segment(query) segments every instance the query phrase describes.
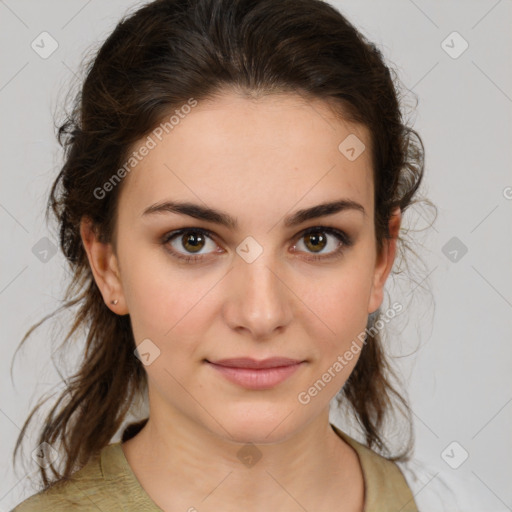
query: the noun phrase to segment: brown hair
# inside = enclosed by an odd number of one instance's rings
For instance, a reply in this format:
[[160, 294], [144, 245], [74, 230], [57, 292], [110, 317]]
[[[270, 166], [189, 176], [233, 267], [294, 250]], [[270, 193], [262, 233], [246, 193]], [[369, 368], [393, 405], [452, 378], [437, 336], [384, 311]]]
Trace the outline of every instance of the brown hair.
[[[404, 122], [399, 100], [398, 80], [385, 63], [381, 52], [334, 8], [322, 0], [157, 0], [124, 17], [87, 65], [85, 81], [57, 134], [65, 153], [65, 161], [51, 189], [46, 215], [54, 214], [60, 228], [60, 246], [73, 272], [62, 307], [28, 329], [18, 350], [33, 330], [56, 312], [77, 306], [78, 310], [62, 346], [82, 327], [86, 329], [85, 349], [79, 370], [65, 382], [65, 387], [44, 422], [37, 443], [61, 444], [64, 455], [62, 467], [41, 467], [40, 476], [45, 488], [68, 477], [108, 443], [121, 427], [135, 400], [147, 392], [146, 371], [134, 353], [135, 345], [129, 315], [118, 316], [106, 306], [93, 277], [79, 231], [81, 218], [89, 216], [101, 241], [110, 242], [116, 222], [116, 210], [122, 183], [99, 200], [94, 193], [123, 165], [137, 141], [152, 131], [165, 117], [192, 98], [202, 101], [231, 88], [249, 97], [287, 92], [321, 99], [336, 106], [345, 120], [362, 123], [370, 130], [375, 190], [375, 228], [377, 249], [382, 250], [392, 210], [398, 205], [403, 212], [411, 205], [424, 173], [424, 147], [418, 134]], [[412, 441], [412, 425], [408, 403], [394, 388], [391, 381], [396, 377], [384, 354], [379, 332], [368, 333], [357, 364], [337, 398], [339, 403], [352, 406], [368, 446], [386, 454], [390, 460], [407, 460], [411, 442], [404, 453], [392, 458], [382, 436], [385, 415], [394, 410], [393, 399], [407, 417]], [[13, 461], [32, 416], [45, 402], [40, 402], [25, 421], [13, 454]], [[369, 328], [378, 318], [380, 311], [369, 317]], [[401, 236], [399, 248], [407, 245]]]

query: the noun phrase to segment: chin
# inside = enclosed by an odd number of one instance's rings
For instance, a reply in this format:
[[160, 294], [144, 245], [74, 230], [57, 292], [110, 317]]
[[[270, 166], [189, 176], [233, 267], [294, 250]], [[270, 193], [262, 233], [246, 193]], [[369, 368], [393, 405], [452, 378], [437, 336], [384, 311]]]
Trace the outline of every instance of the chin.
[[250, 443], [257, 444], [272, 444], [284, 441], [293, 435], [295, 431], [294, 425], [290, 420], [284, 421], [288, 413], [283, 414], [284, 408], [280, 408], [275, 414], [267, 410], [267, 414], [257, 410], [257, 406], [252, 406], [252, 411], [247, 413], [240, 413], [235, 416], [228, 417], [224, 417], [221, 423], [224, 426], [225, 430], [217, 424], [215, 426], [215, 432], [222, 437], [229, 441], [244, 444]]

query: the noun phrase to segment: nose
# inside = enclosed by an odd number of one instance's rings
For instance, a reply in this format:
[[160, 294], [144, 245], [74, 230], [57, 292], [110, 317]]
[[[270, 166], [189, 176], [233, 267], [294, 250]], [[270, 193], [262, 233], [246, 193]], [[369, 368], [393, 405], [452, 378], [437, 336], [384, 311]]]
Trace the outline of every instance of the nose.
[[287, 280], [286, 273], [283, 266], [276, 263], [276, 259], [264, 251], [256, 260], [250, 263], [240, 258], [228, 276], [229, 281], [226, 287], [228, 294], [224, 310], [225, 320], [233, 330], [246, 333], [256, 340], [265, 340], [286, 329], [292, 320], [294, 295]]

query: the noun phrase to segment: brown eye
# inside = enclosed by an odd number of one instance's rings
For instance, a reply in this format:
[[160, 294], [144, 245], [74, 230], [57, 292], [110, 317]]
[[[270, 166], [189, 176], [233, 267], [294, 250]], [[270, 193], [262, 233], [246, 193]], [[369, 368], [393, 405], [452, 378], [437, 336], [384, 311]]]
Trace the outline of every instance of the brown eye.
[[[198, 263], [207, 259], [208, 254], [225, 252], [215, 243], [212, 232], [199, 228], [185, 228], [165, 234], [161, 239], [161, 242], [172, 256], [188, 263]], [[304, 259], [312, 261], [341, 257], [345, 249], [353, 245], [352, 239], [345, 233], [335, 228], [317, 226], [303, 231], [299, 237], [300, 242], [293, 246], [293, 252], [302, 252], [313, 255]], [[300, 244], [304, 244], [304, 249], [300, 248]], [[212, 244], [208, 252], [208, 244]]]
[[210, 253], [215, 251], [218, 246], [213, 240], [209, 232], [202, 229], [194, 228], [196, 229], [183, 229], [165, 234], [161, 242], [173, 256], [188, 262], [203, 260], [207, 255], [207, 251], [200, 254], [200, 251], [207, 247], [209, 242], [211, 245]]
[[205, 241], [205, 237], [202, 233], [194, 232], [188, 232], [183, 234], [181, 238], [181, 242], [184, 248], [189, 251], [193, 252], [197, 252], [201, 250], [204, 245]]
[[320, 252], [327, 244], [327, 238], [323, 235], [321, 231], [309, 233], [304, 237], [305, 241], [305, 245], [314, 252]]
[[[300, 242], [294, 246], [294, 252], [298, 249], [303, 252], [314, 255], [305, 258], [312, 261], [338, 257], [342, 256], [344, 249], [350, 247], [353, 243], [352, 239], [345, 233], [337, 229], [328, 227], [317, 226], [303, 231], [299, 238], [305, 242]], [[306, 247], [304, 251], [299, 247], [302, 243]], [[327, 246], [331, 250], [324, 250]]]

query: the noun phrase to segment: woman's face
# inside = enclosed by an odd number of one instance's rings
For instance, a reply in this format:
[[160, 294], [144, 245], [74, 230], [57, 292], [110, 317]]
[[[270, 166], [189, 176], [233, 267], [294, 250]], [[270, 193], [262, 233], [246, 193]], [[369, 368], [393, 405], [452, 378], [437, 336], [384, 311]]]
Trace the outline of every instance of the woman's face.
[[[394, 257], [394, 242], [377, 258], [374, 227], [373, 188], [369, 133], [364, 127], [337, 120], [323, 101], [306, 102], [294, 95], [268, 97], [255, 101], [227, 93], [214, 101], [183, 109], [177, 125], [151, 134], [154, 144], [145, 137], [135, 148], [152, 146], [127, 175], [119, 199], [115, 254], [111, 252], [105, 272], [93, 269], [106, 303], [118, 314], [129, 314], [133, 331], [149, 380], [151, 417], [164, 422], [178, 417], [226, 438], [241, 441], [272, 442], [283, 438], [320, 415], [347, 380], [360, 354], [340, 364], [340, 357], [358, 342], [366, 327], [368, 314], [380, 307], [383, 287]], [[243, 357], [258, 360], [281, 356], [301, 361], [285, 379], [277, 383], [234, 382], [210, 362]], [[156, 206], [167, 202], [189, 204], [189, 215]], [[345, 200], [349, 206], [316, 213], [312, 208]], [[97, 244], [98, 254], [111, 248]], [[110, 306], [111, 299], [119, 299], [117, 306]]]

